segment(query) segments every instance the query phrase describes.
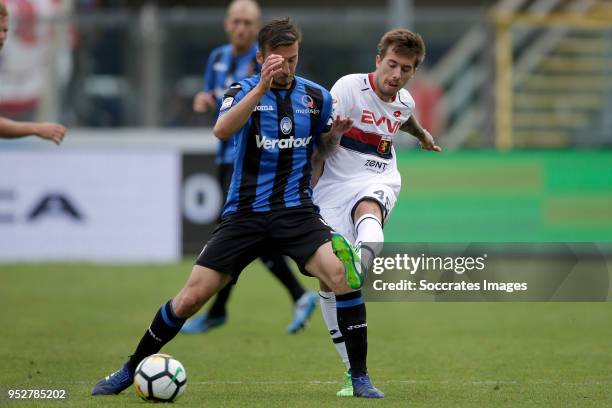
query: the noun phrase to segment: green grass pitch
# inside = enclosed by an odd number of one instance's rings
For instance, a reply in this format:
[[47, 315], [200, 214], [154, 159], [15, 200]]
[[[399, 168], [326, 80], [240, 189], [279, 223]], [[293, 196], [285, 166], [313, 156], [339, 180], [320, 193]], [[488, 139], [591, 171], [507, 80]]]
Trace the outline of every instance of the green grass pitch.
[[[333, 407], [337, 406], [458, 407], [612, 407], [612, 303], [369, 303], [368, 308], [369, 334], [369, 369], [375, 384], [388, 395], [381, 401], [336, 398], [343, 370], [318, 310], [306, 331], [292, 337], [285, 332], [291, 317], [290, 299], [278, 282], [256, 262], [245, 271], [230, 301], [228, 325], [203, 336], [179, 336], [163, 350], [183, 362], [188, 374], [188, 389], [176, 407]], [[191, 268], [190, 262], [167, 266], [108, 266], [77, 264], [0, 265], [0, 362], [0, 389], [68, 389], [69, 399], [64, 403], [32, 401], [13, 404], [0, 397], [0, 405], [20, 407], [35, 406], [111, 407], [144, 405], [131, 388], [119, 396], [92, 398], [89, 394], [94, 382], [118, 368], [133, 350], [157, 308], [180, 288]], [[317, 288], [315, 279], [302, 279], [311, 288]]]

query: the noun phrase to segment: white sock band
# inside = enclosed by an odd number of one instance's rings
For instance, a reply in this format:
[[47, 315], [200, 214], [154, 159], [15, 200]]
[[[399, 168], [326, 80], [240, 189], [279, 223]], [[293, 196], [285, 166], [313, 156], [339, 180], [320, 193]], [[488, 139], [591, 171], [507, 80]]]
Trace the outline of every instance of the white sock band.
[[329, 333], [340, 357], [347, 369], [350, 369], [350, 365], [344, 340], [338, 326], [336, 308], [336, 300], [334, 292], [327, 292], [319, 291], [320, 308]]

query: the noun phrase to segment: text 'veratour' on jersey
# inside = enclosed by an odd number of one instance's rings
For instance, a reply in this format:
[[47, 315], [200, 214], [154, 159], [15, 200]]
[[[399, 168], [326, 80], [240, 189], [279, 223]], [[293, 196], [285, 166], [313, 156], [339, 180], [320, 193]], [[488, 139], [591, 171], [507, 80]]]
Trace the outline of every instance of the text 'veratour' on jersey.
[[[321, 134], [328, 131], [331, 124], [332, 98], [329, 92], [317, 84], [297, 76], [289, 90], [271, 89], [264, 95], [246, 123], [234, 136], [235, 149], [234, 170], [223, 215], [239, 212], [263, 212], [278, 209], [312, 205], [312, 191], [310, 187], [311, 173], [311, 156], [318, 143]], [[259, 74], [234, 85], [226, 92], [221, 109], [221, 115], [241, 100], [259, 81]]]
[[326, 159], [323, 173], [314, 189], [315, 203], [321, 207], [332, 208], [342, 204], [347, 194], [362, 190], [366, 184], [383, 184], [389, 186], [398, 196], [401, 186], [401, 177], [397, 169], [393, 140], [401, 125], [406, 122], [413, 113], [415, 108], [414, 100], [406, 89], [401, 89], [391, 102], [385, 102], [376, 95], [374, 88], [373, 74], [352, 74], [340, 78], [330, 90], [334, 101], [334, 115], [347, 116], [353, 119], [353, 128], [342, 136], [339, 147]]

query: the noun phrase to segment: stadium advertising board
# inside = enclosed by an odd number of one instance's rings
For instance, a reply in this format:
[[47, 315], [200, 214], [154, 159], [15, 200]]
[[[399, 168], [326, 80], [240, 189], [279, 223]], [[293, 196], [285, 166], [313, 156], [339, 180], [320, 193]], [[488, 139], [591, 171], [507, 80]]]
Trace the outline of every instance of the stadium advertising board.
[[216, 176], [216, 168], [214, 154], [195, 153], [193, 154], [183, 154], [182, 161], [181, 209], [182, 219], [182, 250], [184, 255], [191, 255], [199, 253], [216, 225], [218, 216], [225, 199]]
[[0, 261], [41, 260], [81, 260], [111, 262], [125, 261], [164, 262], [176, 261], [180, 255], [178, 204], [180, 156], [172, 152], [157, 152], [73, 151], [60, 152], [0, 151], [0, 233]]

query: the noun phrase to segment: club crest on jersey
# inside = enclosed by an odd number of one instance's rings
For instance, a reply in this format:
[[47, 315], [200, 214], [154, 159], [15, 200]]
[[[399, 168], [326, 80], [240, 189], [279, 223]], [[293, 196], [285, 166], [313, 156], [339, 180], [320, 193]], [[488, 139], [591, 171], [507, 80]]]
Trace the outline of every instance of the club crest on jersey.
[[377, 147], [377, 152], [382, 155], [386, 155], [389, 154], [391, 148], [392, 142], [389, 138], [382, 137], [379, 142], [378, 146]]
[[282, 133], [286, 135], [288, 135], [291, 131], [293, 126], [292, 123], [291, 119], [288, 117], [283, 117], [280, 123], [280, 128]]

